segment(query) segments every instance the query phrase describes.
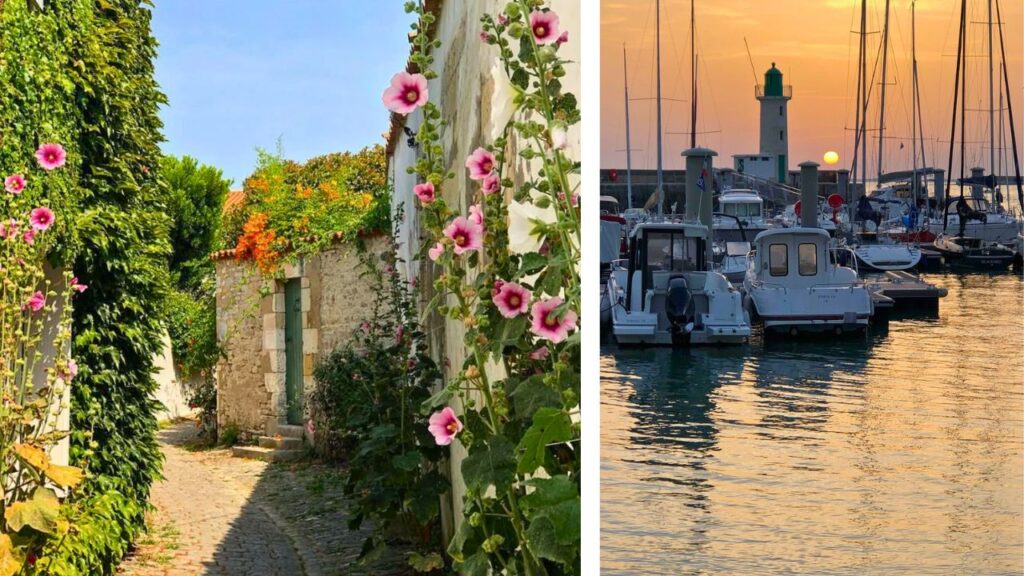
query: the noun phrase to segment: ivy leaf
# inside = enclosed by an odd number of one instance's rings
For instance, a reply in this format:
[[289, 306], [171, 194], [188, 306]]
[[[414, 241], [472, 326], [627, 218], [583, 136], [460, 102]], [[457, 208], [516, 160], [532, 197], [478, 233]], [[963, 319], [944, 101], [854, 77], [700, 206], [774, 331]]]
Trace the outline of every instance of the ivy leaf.
[[392, 463], [395, 468], [405, 471], [412, 471], [418, 468], [422, 461], [422, 456], [419, 451], [413, 450], [400, 455], [397, 455], [392, 458]]
[[494, 485], [498, 494], [503, 494], [513, 482], [516, 472], [516, 463], [512, 443], [503, 436], [494, 436], [483, 445], [474, 447], [462, 464], [461, 468], [466, 486], [469, 491], [482, 494], [489, 486]]
[[39, 532], [46, 534], [54, 534], [57, 527], [56, 523], [59, 511], [59, 502], [57, 496], [52, 490], [40, 487], [36, 489], [31, 500], [14, 503], [6, 509], [4, 516], [11, 531], [17, 532], [26, 526], [30, 527]]
[[530, 474], [543, 465], [547, 454], [547, 445], [556, 443], [565, 442], [572, 439], [572, 423], [567, 413], [559, 409], [549, 408], [539, 408], [534, 415], [533, 422], [522, 438], [517, 448], [520, 453], [517, 470], [518, 474]]
[[463, 562], [459, 569], [460, 574], [467, 576], [488, 576], [490, 573], [491, 565], [486, 552], [479, 550]]
[[511, 396], [517, 416], [527, 419], [532, 418], [537, 410], [544, 407], [558, 407], [561, 402], [561, 397], [554, 389], [544, 384], [542, 375], [535, 375], [523, 381], [512, 391]]
[[426, 555], [422, 555], [416, 552], [412, 552], [409, 556], [408, 562], [411, 567], [418, 572], [429, 572], [442, 569], [445, 566], [443, 560], [439, 554], [435, 552]]

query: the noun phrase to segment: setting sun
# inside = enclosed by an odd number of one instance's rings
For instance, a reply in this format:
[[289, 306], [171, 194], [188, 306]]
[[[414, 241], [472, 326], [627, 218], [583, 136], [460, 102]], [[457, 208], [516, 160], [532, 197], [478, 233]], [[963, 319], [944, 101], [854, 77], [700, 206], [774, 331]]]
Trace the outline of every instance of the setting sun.
[[826, 165], [834, 165], [838, 163], [840, 158], [838, 153], [830, 150], [825, 153], [823, 159]]

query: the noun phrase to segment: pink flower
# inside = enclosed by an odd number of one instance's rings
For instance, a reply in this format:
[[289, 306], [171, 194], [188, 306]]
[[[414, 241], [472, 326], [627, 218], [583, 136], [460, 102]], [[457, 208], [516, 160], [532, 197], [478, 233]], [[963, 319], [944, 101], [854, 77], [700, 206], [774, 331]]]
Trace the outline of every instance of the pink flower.
[[506, 318], [513, 318], [528, 311], [531, 294], [527, 289], [516, 283], [509, 282], [501, 285], [495, 298], [494, 302], [500, 314]]
[[450, 445], [455, 436], [463, 429], [463, 425], [456, 416], [451, 407], [446, 407], [442, 410], [434, 413], [429, 419], [429, 425], [428, 430], [433, 435], [435, 440], [438, 445], [445, 446]]
[[528, 357], [533, 360], [541, 361], [549, 357], [550, 351], [546, 345], [534, 351], [529, 353]]
[[414, 186], [413, 193], [418, 197], [422, 204], [427, 205], [435, 200], [435, 186], [430, 182], [426, 182]]
[[436, 262], [441, 256], [444, 252], [445, 248], [441, 242], [437, 242], [433, 247], [428, 250], [428, 255], [431, 260]]
[[33, 229], [37, 231], [44, 231], [52, 225], [54, 221], [54, 214], [48, 207], [39, 207], [32, 210], [30, 214], [30, 221]]
[[461, 216], [454, 219], [443, 231], [444, 235], [453, 241], [455, 254], [459, 255], [481, 249], [483, 232], [482, 226], [473, 221]]
[[502, 13], [498, 15], [497, 20], [500, 25], [505, 25], [508, 23], [509, 19], [507, 15], [503, 13]]
[[484, 42], [489, 42], [491, 39], [491, 35], [484, 31], [480, 31], [479, 36], [480, 40]]
[[365, 333], [369, 333], [370, 331], [370, 325], [367, 321], [363, 321], [360, 326], [361, 330]]
[[554, 343], [558, 343], [564, 340], [570, 331], [576, 329], [577, 314], [572, 311], [567, 311], [561, 319], [556, 315], [555, 310], [564, 303], [561, 297], [554, 297], [549, 299], [534, 303], [531, 310], [532, 316], [532, 322], [531, 331], [536, 335], [549, 340]]
[[12, 174], [14, 175], [7, 176], [4, 181], [5, 188], [8, 193], [17, 195], [23, 191], [26, 185], [25, 178], [23, 174]]
[[484, 215], [480, 204], [476, 204], [469, 207], [469, 220], [479, 225], [483, 230], [484, 226]]
[[49, 171], [64, 166], [66, 162], [66, 153], [61, 145], [53, 143], [45, 143], [38, 148], [35, 155], [40, 166], [45, 170]]
[[17, 236], [18, 232], [18, 221], [12, 218], [6, 223], [0, 223], [0, 238], [8, 237], [13, 238]]
[[311, 419], [307, 421], [306, 428], [305, 427], [306, 432], [309, 436], [313, 436], [315, 434], [316, 428], [314, 423], [312, 419]]
[[560, 35], [556, 41], [557, 44], [560, 45], [567, 43], [569, 40], [569, 34], [567, 30]]
[[81, 284], [77, 276], [74, 276], [71, 281], [71, 288], [76, 291], [80, 293], [84, 292], [88, 288], [87, 285]]
[[491, 293], [493, 299], [497, 297], [502, 287], [505, 283], [502, 279], [496, 279], [493, 287]]
[[382, 98], [383, 102], [388, 109], [399, 114], [407, 114], [426, 103], [428, 99], [428, 90], [426, 77], [421, 74], [412, 74], [402, 71], [392, 77], [390, 86], [384, 92]]
[[404, 326], [400, 325], [396, 327], [395, 335], [395, 339], [396, 343], [401, 343], [404, 338]]
[[72, 381], [78, 372], [78, 368], [77, 364], [73, 359], [69, 359], [67, 363], [66, 369], [58, 370], [58, 376], [68, 383]]
[[23, 306], [23, 310], [30, 310], [33, 312], [37, 312], [45, 306], [45, 297], [41, 291], [36, 291]]
[[495, 159], [494, 155], [482, 147], [478, 147], [467, 159], [465, 165], [469, 170], [471, 179], [476, 180], [482, 180], [492, 172], [495, 166]]
[[34, 245], [34, 239], [36, 234], [35, 230], [30, 229], [23, 234], [22, 238], [25, 243], [29, 245]]
[[486, 195], [490, 195], [496, 193], [500, 190], [500, 179], [496, 173], [492, 172], [483, 178], [482, 185], [482, 192]]
[[533, 33], [536, 43], [540, 45], [548, 44], [557, 41], [559, 37], [559, 17], [555, 12], [551, 11], [543, 12], [534, 10], [530, 16], [530, 27]]

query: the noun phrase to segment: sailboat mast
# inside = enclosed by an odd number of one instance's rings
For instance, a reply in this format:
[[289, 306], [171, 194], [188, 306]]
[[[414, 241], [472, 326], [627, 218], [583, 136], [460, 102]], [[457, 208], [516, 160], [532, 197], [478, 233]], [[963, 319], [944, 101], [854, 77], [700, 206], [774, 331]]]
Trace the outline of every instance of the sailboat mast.
[[691, 0], [691, 26], [690, 28], [691, 38], [691, 133], [690, 144], [691, 148], [696, 148], [697, 118], [697, 59], [695, 51], [695, 0]]
[[866, 177], [867, 162], [866, 124], [869, 87], [867, 83], [867, 75], [866, 71], [867, 65], [866, 36], [867, 17], [866, 16], [866, 0], [862, 0], [861, 7], [861, 24], [860, 51], [862, 55], [860, 74], [861, 74], [861, 83], [864, 88], [861, 95], [861, 118], [862, 122], [859, 128], [861, 134], [860, 138], [861, 148], [861, 184], [864, 188], [865, 194], [867, 190], [867, 175]]
[[656, 100], [657, 118], [657, 211], [658, 216], [663, 215], [664, 192], [663, 187], [664, 183], [663, 178], [662, 125], [661, 77], [660, 10], [660, 0], [656, 0], [656, 56], [657, 96]]
[[[998, 176], [996, 169], [995, 124], [994, 91], [994, 61], [993, 38], [993, 4], [992, 0], [988, 0], [987, 6], [988, 12], [988, 65], [989, 95], [990, 153], [990, 175]], [[992, 190], [992, 195], [993, 205], [996, 205], [998, 186], [999, 188], [998, 179], [995, 180]]]
[[878, 139], [878, 183], [880, 184], [883, 171], [883, 160], [885, 117], [885, 108], [887, 73], [887, 64], [889, 25], [890, 5], [890, 0], [886, 0], [885, 7], [885, 14], [883, 30], [882, 61], [882, 70], [879, 120]]
[[[1002, 74], [1006, 95], [1006, 103], [1011, 140], [1012, 154], [1014, 164], [1019, 206], [1024, 210], [1024, 183], [1022, 183], [1022, 177], [1017, 145], [1016, 134], [1012, 105], [1012, 100], [1007, 69], [1003, 31], [1002, 25], [1000, 23], [999, 32], [999, 37], [1001, 53]], [[1001, 22], [1001, 13], [999, 0], [995, 0], [996, 18]]]
[[912, 190], [914, 206], [917, 207], [918, 196], [917, 155], [917, 116], [916, 112], [917, 106], [918, 80], [917, 71], [916, 48], [916, 2], [912, 2], [911, 6], [912, 14], [912, 30], [911, 34], [912, 54], [912, 157]]
[[[961, 75], [961, 67], [964, 59], [963, 55], [965, 36], [966, 4], [966, 0], [961, 0], [961, 9], [954, 88], [954, 92], [948, 160], [948, 175], [944, 197], [943, 216], [943, 232], [948, 227], [948, 213], [951, 185], [953, 178], [952, 166], [956, 132], [958, 102], [960, 97]], [[963, 191], [961, 186], [961, 197]]]
[[628, 69], [626, 55], [626, 47], [624, 43], [623, 48], [624, 75], [625, 105], [626, 137], [626, 148], [627, 170], [626, 176], [627, 180], [627, 207], [632, 209], [633, 205], [633, 200], [631, 174], [631, 153], [630, 130], [629, 100], [628, 81]]

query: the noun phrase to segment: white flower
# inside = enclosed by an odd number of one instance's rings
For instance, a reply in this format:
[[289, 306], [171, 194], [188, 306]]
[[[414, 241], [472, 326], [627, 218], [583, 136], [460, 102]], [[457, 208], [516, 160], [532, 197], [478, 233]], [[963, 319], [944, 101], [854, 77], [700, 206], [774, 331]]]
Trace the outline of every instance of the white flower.
[[494, 87], [494, 91], [491, 100], [491, 120], [490, 141], [492, 142], [503, 135], [504, 128], [516, 110], [515, 99], [519, 91], [511, 82], [499, 60], [491, 66], [491, 74]]
[[533, 232], [538, 221], [545, 224], [550, 224], [557, 221], [557, 215], [553, 205], [543, 209], [530, 202], [521, 203], [513, 200], [508, 206], [509, 220], [508, 234], [509, 240], [509, 248], [512, 253], [519, 254], [539, 251], [543, 243], [543, 237]]
[[568, 150], [568, 134], [565, 126], [559, 123], [555, 123], [550, 129], [550, 134], [553, 148], [557, 150]]

